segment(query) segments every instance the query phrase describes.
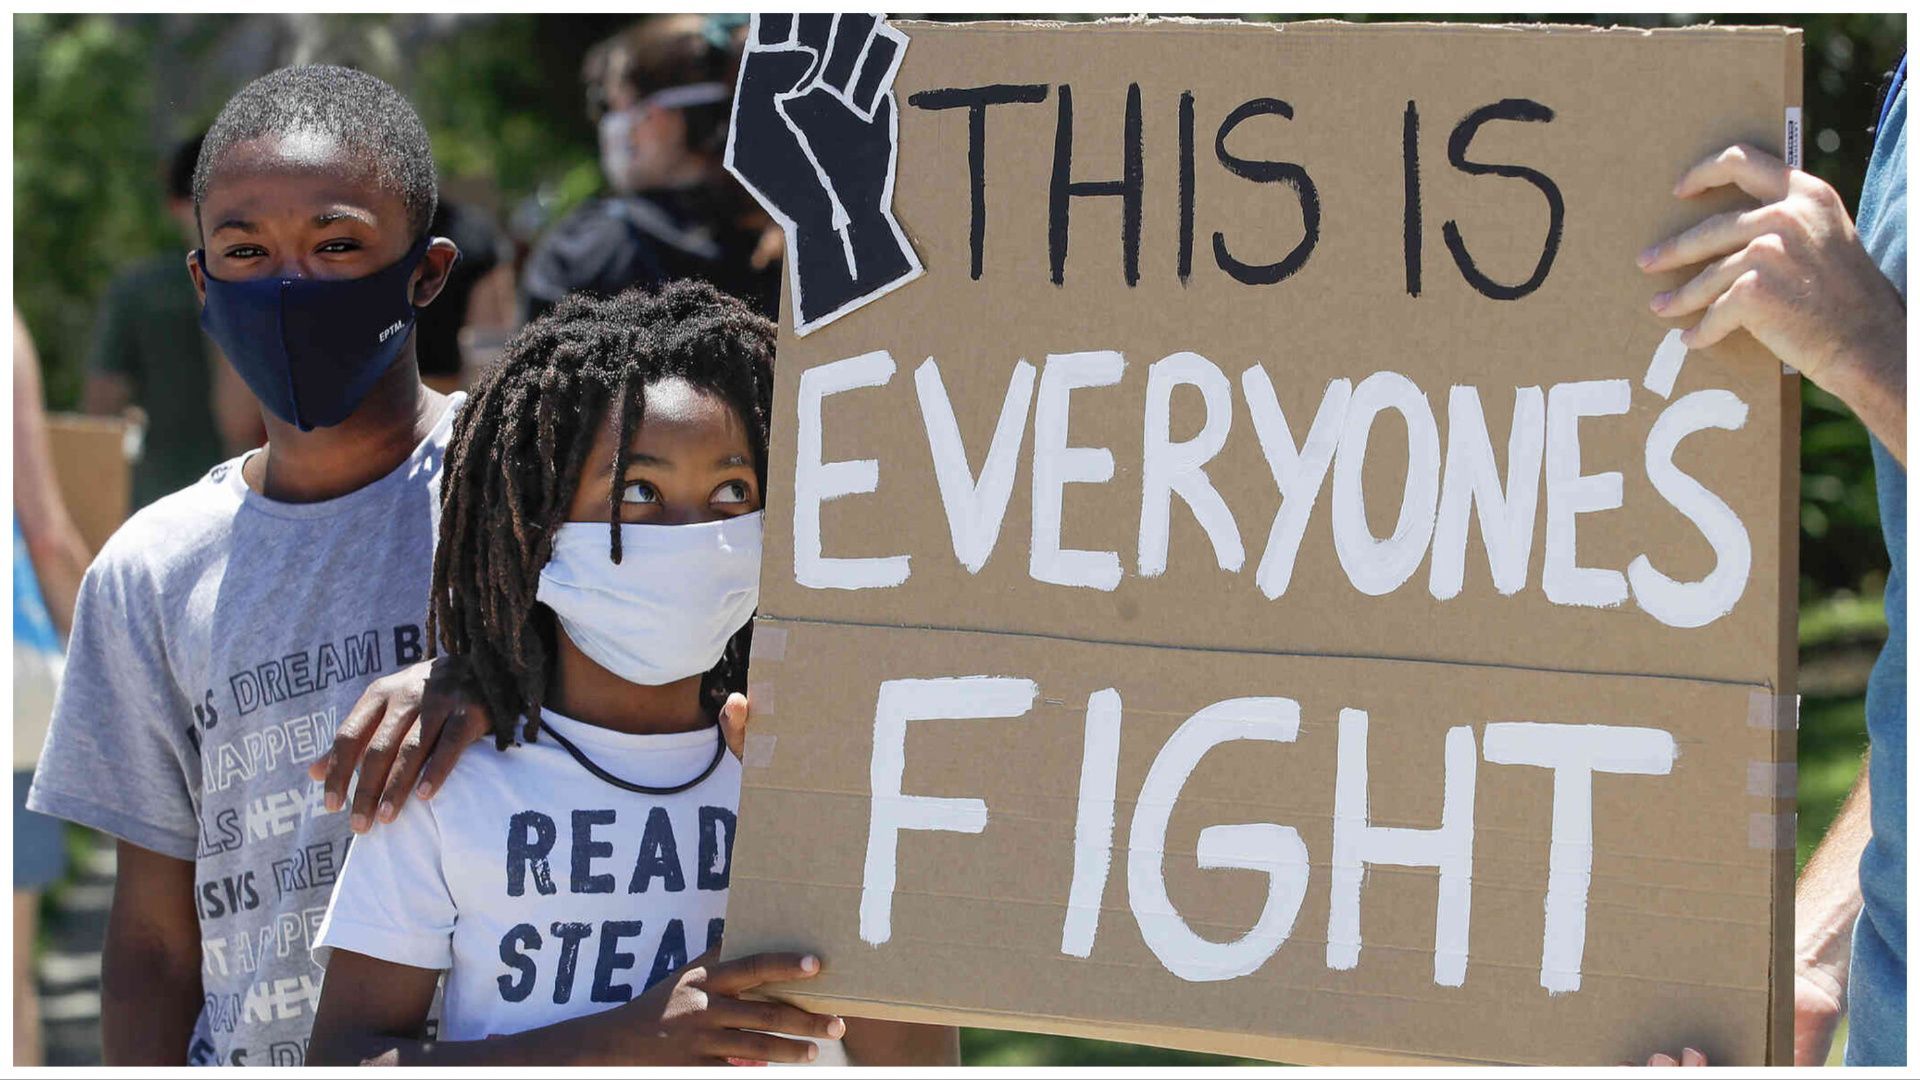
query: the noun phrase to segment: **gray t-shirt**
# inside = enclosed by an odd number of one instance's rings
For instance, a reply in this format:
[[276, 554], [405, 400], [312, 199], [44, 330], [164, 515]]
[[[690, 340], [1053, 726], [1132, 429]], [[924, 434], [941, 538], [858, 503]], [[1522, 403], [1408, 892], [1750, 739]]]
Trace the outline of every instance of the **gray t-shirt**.
[[28, 805], [175, 858], [193, 861], [202, 945], [203, 1008], [186, 1057], [193, 1064], [302, 1065], [323, 974], [308, 954], [351, 838], [344, 813], [327, 814], [321, 786], [305, 774], [372, 679], [422, 659], [443, 457], [460, 394], [432, 432], [400, 468], [356, 492], [316, 504], [288, 504], [252, 492], [241, 477], [243, 456], [213, 468], [204, 479], [141, 510], [109, 540], [87, 573], [80, 593], [65, 675]]

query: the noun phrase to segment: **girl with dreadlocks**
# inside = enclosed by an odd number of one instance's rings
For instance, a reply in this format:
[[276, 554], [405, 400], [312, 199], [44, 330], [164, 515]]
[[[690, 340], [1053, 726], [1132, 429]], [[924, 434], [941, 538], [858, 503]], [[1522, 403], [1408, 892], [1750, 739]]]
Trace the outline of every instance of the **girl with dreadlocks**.
[[[475, 699], [495, 721], [496, 754], [476, 749], [429, 802], [416, 801], [353, 845], [313, 948], [327, 970], [308, 1061], [402, 1064], [707, 1064], [745, 1062], [957, 1063], [952, 1030], [838, 1018], [738, 996], [763, 984], [808, 978], [821, 968], [816, 956], [764, 954], [718, 963], [739, 790], [749, 619], [756, 605], [774, 331], [769, 322], [705, 284], [683, 283], [606, 300], [575, 295], [524, 329], [470, 394], [446, 458], [429, 633], [440, 647], [465, 659]], [[435, 1039], [428, 1016], [444, 970], [444, 1008]]]

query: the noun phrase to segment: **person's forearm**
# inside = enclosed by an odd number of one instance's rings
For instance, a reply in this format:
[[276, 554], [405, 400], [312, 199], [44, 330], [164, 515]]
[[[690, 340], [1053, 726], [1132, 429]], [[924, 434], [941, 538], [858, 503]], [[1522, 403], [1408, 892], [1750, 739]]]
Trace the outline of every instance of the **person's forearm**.
[[37, 581], [54, 627], [63, 639], [70, 635], [77, 598], [91, 555], [77, 528], [62, 514], [63, 525], [46, 534], [25, 537], [26, 543]]
[[69, 634], [78, 588], [91, 555], [60, 494], [47, 433], [38, 358], [29, 335], [16, 312], [14, 374], [14, 504], [19, 532], [25, 543], [50, 614], [61, 636]]
[[880, 1020], [847, 1018], [843, 1043], [851, 1064], [858, 1066], [958, 1066], [961, 1062], [958, 1030], [952, 1027]]
[[89, 375], [84, 387], [82, 407], [87, 414], [97, 416], [119, 416], [132, 400], [131, 385], [126, 376], [96, 373]]
[[1870, 798], [1867, 763], [1863, 760], [1860, 775], [1831, 826], [1807, 863], [1795, 888], [1795, 965], [1804, 972], [1821, 974], [1832, 981], [1836, 991], [1845, 987], [1854, 923], [1862, 905], [1858, 868], [1862, 851], [1871, 835]]
[[1906, 397], [1906, 342], [1903, 318], [1897, 326], [1890, 326], [1846, 352], [1822, 373], [1821, 385], [1844, 402], [1904, 467], [1905, 463]]
[[103, 1063], [109, 1066], [186, 1066], [190, 1044], [204, 998], [197, 955], [198, 941], [192, 942], [193, 958], [159, 950], [119, 946], [110, 940], [103, 956], [100, 1026]]

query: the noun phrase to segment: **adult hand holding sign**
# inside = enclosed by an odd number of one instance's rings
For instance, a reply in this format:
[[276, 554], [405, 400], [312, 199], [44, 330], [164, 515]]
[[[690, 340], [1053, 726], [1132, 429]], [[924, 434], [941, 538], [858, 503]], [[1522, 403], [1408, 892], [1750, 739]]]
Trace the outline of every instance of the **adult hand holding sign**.
[[920, 275], [922, 266], [891, 211], [897, 149], [897, 112], [891, 85], [907, 44], [905, 36], [872, 14], [754, 15], [742, 64], [725, 159], [726, 166], [781, 223], [787, 234], [795, 327], [802, 335]]
[[1651, 299], [1653, 311], [1667, 319], [1700, 315], [1684, 340], [1691, 349], [1712, 346], [1736, 330], [1746, 330], [1778, 358], [1846, 402], [1897, 457], [1904, 461], [1905, 313], [1902, 298], [1864, 249], [1840, 195], [1826, 182], [1754, 147], [1736, 144], [1695, 165], [1677, 182], [1674, 195], [1687, 199], [1730, 185], [1763, 202], [1758, 208], [1719, 214], [1643, 252], [1638, 262], [1647, 274], [1697, 266], [1694, 278]]

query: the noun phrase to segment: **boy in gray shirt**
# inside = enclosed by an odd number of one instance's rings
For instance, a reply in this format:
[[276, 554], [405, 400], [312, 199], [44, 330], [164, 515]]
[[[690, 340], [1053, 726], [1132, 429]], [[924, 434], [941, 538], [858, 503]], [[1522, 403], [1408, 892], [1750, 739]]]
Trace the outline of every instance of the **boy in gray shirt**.
[[281, 69], [248, 85], [227, 104], [208, 135], [193, 181], [204, 249], [188, 258], [206, 328], [261, 400], [269, 443], [137, 513], [105, 546], [82, 585], [63, 686], [28, 806], [115, 835], [120, 867], [103, 961], [102, 1032], [107, 1064], [302, 1064], [321, 976], [308, 951], [352, 833], [307, 772], [372, 679], [422, 659], [442, 457], [461, 396], [445, 397], [422, 386], [414, 354], [413, 313], [438, 295], [457, 256], [452, 242], [426, 235], [438, 193], [428, 138], [414, 110], [389, 86], [362, 72], [321, 66]]

